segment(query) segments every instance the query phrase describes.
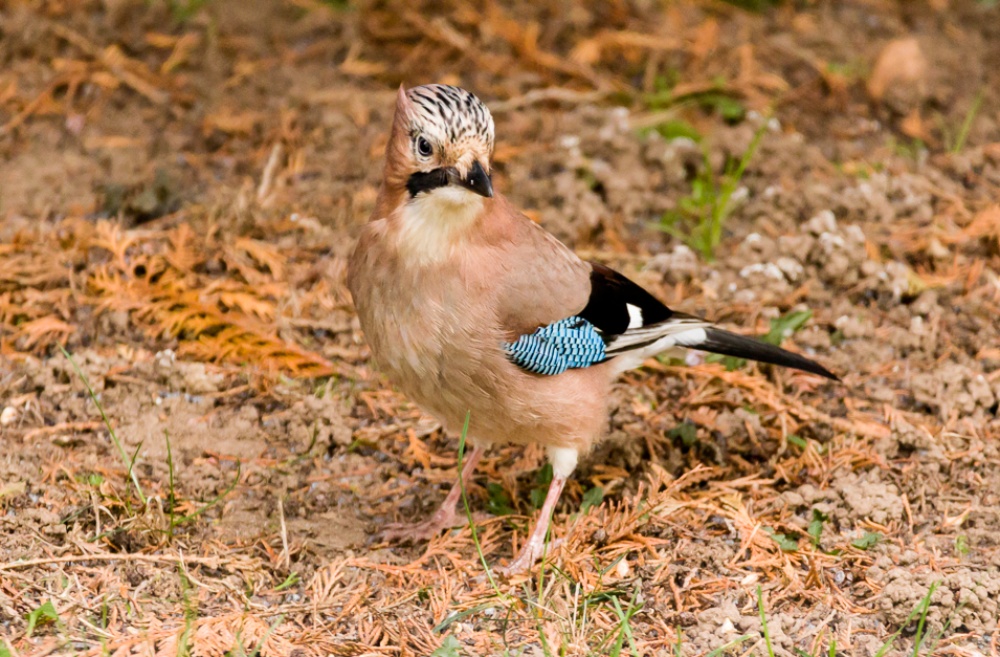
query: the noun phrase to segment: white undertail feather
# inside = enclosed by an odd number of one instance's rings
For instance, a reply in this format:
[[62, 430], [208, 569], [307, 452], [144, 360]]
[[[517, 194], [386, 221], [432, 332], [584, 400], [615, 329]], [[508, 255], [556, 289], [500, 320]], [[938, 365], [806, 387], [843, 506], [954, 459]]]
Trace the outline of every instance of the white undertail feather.
[[400, 232], [400, 250], [413, 258], [417, 263], [428, 264], [447, 258], [456, 244], [456, 233], [469, 228], [483, 209], [483, 198], [468, 190], [454, 186], [444, 186], [419, 195], [407, 202], [402, 211], [402, 228]]
[[566, 479], [576, 468], [579, 453], [577, 449], [561, 447], [549, 446], [547, 449], [547, 455], [552, 467], [553, 477]]

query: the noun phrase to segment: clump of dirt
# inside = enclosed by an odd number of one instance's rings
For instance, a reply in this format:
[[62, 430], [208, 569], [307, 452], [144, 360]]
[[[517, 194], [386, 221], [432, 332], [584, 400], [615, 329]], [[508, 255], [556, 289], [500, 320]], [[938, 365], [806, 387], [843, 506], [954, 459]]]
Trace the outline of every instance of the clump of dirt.
[[995, 570], [941, 573], [933, 572], [924, 558], [910, 549], [880, 559], [867, 571], [870, 578], [882, 587], [880, 607], [890, 623], [902, 626], [913, 620], [911, 614], [930, 593], [926, 617], [930, 627], [947, 628], [954, 632], [965, 632], [984, 637], [995, 630], [998, 611], [996, 597], [1000, 592], [1000, 578]]
[[955, 412], [963, 416], [976, 418], [982, 421], [989, 417], [995, 417], [997, 395], [1000, 391], [1000, 382], [991, 386], [988, 379], [981, 373], [972, 368], [956, 363], [947, 363], [939, 371], [933, 374], [926, 373], [915, 376], [913, 382], [913, 394], [915, 401], [935, 410], [945, 419]]

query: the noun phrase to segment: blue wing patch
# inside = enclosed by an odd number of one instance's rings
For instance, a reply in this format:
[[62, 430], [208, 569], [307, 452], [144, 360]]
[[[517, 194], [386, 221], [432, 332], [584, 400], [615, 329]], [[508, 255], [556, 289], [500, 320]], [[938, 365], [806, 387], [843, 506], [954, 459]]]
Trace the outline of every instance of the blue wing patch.
[[592, 323], [577, 316], [573, 316], [537, 329], [533, 334], [521, 335], [514, 343], [505, 343], [503, 347], [509, 358], [518, 366], [531, 372], [543, 375], [557, 375], [571, 368], [584, 368], [601, 362], [606, 359], [604, 339]]

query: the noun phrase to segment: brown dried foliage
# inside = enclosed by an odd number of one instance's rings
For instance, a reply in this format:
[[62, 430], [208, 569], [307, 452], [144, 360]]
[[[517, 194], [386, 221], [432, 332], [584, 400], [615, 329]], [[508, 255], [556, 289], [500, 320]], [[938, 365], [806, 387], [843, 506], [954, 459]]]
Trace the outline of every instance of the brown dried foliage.
[[265, 242], [244, 237], [229, 243], [212, 230], [196, 239], [191, 225], [183, 222], [168, 231], [124, 230], [115, 221], [74, 219], [63, 222], [57, 231], [25, 231], [0, 251], [0, 321], [5, 330], [0, 339], [0, 352], [10, 354], [21, 351], [45, 352], [56, 344], [66, 345], [74, 331], [72, 306], [93, 308], [97, 316], [115, 312], [124, 312], [154, 341], [176, 341], [178, 354], [205, 361], [248, 365], [267, 373], [283, 373], [304, 378], [333, 374], [334, 366], [326, 359], [278, 335], [282, 300], [290, 294], [286, 273], [287, 257]]

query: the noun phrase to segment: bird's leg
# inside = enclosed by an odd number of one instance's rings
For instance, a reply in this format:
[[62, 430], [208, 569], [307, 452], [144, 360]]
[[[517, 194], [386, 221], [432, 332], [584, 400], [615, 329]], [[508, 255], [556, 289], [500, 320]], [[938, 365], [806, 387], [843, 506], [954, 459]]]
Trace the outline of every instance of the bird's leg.
[[551, 517], [567, 478], [554, 476], [552, 480], [539, 517], [530, 536], [523, 546], [515, 559], [505, 567], [500, 567], [496, 569], [500, 574], [508, 576], [528, 571], [545, 552], [545, 540], [549, 529]]
[[495, 569], [501, 574], [507, 576], [521, 573], [530, 569], [545, 552], [545, 541], [549, 528], [552, 515], [568, 477], [574, 470], [577, 462], [578, 454], [577, 449], [551, 447], [547, 449], [553, 472], [553, 476], [538, 519], [529, 538], [513, 561], [508, 566]]
[[416, 523], [394, 523], [386, 526], [381, 536], [382, 540], [393, 541], [414, 542], [428, 540], [436, 536], [445, 530], [462, 525], [466, 522], [466, 515], [457, 513], [457, 506], [462, 494], [463, 487], [467, 485], [484, 451], [480, 446], [474, 446], [471, 452], [466, 456], [459, 479], [455, 482], [442, 504], [432, 516], [426, 520]]

